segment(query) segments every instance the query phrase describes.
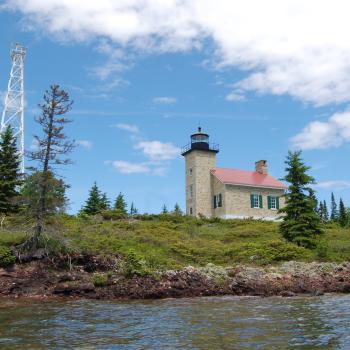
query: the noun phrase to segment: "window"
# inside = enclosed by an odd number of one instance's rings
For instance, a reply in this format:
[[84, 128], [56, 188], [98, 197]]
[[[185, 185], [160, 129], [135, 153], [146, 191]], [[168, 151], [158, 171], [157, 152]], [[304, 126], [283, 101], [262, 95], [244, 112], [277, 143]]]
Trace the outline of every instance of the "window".
[[251, 208], [263, 208], [262, 197], [262, 195], [256, 194], [251, 194], [250, 198], [251, 200]]
[[275, 196], [268, 196], [268, 209], [277, 210], [279, 209], [279, 198]]
[[189, 187], [190, 198], [193, 198], [193, 186], [192, 183]]
[[222, 195], [220, 194], [216, 195], [214, 195], [214, 209], [219, 208], [217, 207], [222, 207]]
[[193, 169], [191, 168], [189, 168], [189, 176], [192, 176], [193, 172]]
[[193, 213], [192, 207], [190, 207], [190, 215], [194, 214]]

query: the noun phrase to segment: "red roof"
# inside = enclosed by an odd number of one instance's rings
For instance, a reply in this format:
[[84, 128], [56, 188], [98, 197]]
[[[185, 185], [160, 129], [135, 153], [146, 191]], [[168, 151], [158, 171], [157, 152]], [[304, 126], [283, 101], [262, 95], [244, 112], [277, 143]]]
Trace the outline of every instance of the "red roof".
[[273, 188], [285, 189], [286, 187], [284, 184], [273, 177], [269, 175], [262, 174], [255, 171], [250, 171], [235, 169], [215, 168], [210, 171], [219, 181], [223, 183], [239, 185], [260, 187]]

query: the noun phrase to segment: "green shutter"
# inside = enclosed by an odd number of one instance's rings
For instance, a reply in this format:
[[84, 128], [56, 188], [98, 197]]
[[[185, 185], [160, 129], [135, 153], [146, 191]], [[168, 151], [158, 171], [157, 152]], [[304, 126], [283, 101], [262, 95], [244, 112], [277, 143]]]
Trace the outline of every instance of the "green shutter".
[[268, 205], [268, 209], [271, 209], [271, 196], [267, 196]]
[[279, 209], [279, 197], [276, 197], [276, 208]]
[[214, 194], [213, 199], [213, 207], [215, 210], [216, 206], [216, 197]]
[[259, 195], [259, 204], [260, 208], [263, 208], [262, 195]]
[[219, 205], [217, 206], [222, 207], [222, 194], [219, 194]]
[[254, 196], [252, 193], [250, 196], [251, 204], [251, 208], [254, 208]]

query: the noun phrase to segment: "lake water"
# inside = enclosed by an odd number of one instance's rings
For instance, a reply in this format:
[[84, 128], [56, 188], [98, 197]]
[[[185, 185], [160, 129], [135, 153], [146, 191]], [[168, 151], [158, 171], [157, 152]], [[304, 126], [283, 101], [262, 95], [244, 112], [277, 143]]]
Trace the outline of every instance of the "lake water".
[[321, 297], [265, 298], [218, 297], [146, 301], [121, 302], [78, 300], [80, 301], [64, 301], [0, 300], [0, 349], [172, 349], [350, 349], [350, 295], [326, 295]]

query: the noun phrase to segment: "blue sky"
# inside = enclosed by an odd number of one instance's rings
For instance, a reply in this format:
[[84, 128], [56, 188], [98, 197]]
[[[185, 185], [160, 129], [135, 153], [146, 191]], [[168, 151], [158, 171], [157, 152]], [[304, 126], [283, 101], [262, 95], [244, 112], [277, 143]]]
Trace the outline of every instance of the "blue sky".
[[[350, 97], [350, 47], [343, 39], [346, 8], [333, 9], [329, 4], [317, 5], [318, 12], [311, 24], [306, 21], [314, 7], [304, 6], [302, 2], [287, 2], [282, 7], [270, 0], [258, 12], [266, 14], [264, 22], [249, 11], [250, 4], [237, 8], [229, 1], [221, 1], [221, 6], [214, 7], [211, 1], [193, 2], [163, 1], [121, 1], [117, 6], [114, 1], [104, 0], [95, 5], [81, 1], [33, 0], [29, 1], [0, 1], [0, 90], [3, 96], [6, 90], [11, 64], [8, 50], [13, 42], [22, 42], [27, 48], [25, 67], [25, 123], [26, 149], [32, 147], [32, 135], [39, 131], [34, 119], [44, 91], [52, 83], [58, 83], [69, 92], [75, 104], [69, 116], [74, 120], [66, 132], [80, 144], [72, 155], [74, 164], [59, 171], [71, 186], [68, 195], [71, 202], [70, 211], [75, 212], [80, 209], [94, 180], [113, 200], [120, 191], [142, 212], [159, 212], [164, 202], [170, 209], [177, 201], [184, 209], [184, 163], [179, 149], [189, 141], [189, 135], [200, 125], [220, 147], [217, 162], [218, 166], [253, 170], [255, 160], [268, 159], [270, 173], [278, 178], [284, 175], [284, 160], [288, 149], [303, 149], [303, 158], [312, 168], [311, 172], [318, 182], [317, 193], [319, 198], [328, 200], [332, 191], [350, 206], [350, 167], [349, 163], [350, 137], [350, 115], [348, 108]], [[334, 22], [327, 33], [323, 33], [325, 20], [332, 17]], [[273, 17], [269, 19], [271, 6], [275, 9]], [[259, 7], [259, 2], [247, 1]], [[301, 25], [295, 30], [295, 20]]]

